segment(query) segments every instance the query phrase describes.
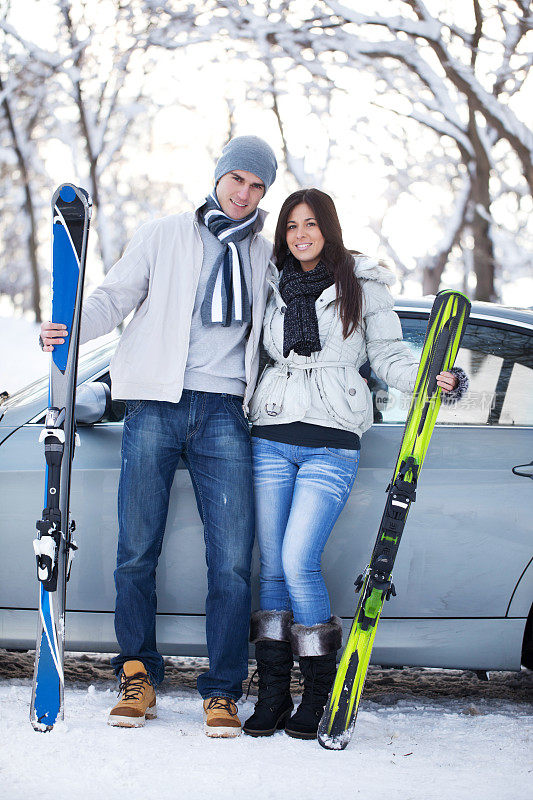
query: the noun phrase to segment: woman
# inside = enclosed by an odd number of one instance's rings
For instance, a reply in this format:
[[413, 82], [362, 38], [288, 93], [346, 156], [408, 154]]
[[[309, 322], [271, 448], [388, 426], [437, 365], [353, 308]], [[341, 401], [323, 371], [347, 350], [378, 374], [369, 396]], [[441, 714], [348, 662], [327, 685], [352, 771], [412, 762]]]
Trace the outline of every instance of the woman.
[[[358, 370], [367, 361], [385, 383], [409, 394], [414, 387], [418, 363], [402, 339], [402, 331], [388, 286], [394, 282], [394, 274], [375, 260], [360, 255], [352, 256], [343, 244], [341, 228], [332, 198], [315, 188], [292, 193], [282, 205], [275, 235], [272, 289], [263, 326], [264, 345], [272, 362], [263, 372], [250, 405], [257, 535], [261, 552], [260, 610], [252, 615], [251, 640], [255, 642], [259, 681], [258, 702], [243, 731], [254, 736], [268, 735], [283, 727], [290, 736], [313, 739], [336, 673], [336, 652], [342, 644], [341, 619], [331, 615], [329, 597], [321, 572], [321, 553], [353, 486], [359, 461], [361, 435], [372, 425], [372, 396]], [[458, 398], [466, 389], [466, 375], [459, 369], [439, 374], [438, 383], [449, 396]], [[290, 676], [294, 655], [298, 656], [304, 683], [303, 701], [289, 720], [293, 705], [290, 693]]]

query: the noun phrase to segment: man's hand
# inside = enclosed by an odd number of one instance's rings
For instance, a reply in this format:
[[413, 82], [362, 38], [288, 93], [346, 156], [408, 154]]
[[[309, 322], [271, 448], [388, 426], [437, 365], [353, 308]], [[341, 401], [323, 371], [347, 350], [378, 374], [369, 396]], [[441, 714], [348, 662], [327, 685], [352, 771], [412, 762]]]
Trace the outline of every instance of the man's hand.
[[44, 352], [50, 352], [54, 350], [54, 345], [59, 345], [65, 343], [65, 338], [68, 334], [66, 325], [61, 323], [43, 322], [41, 325], [41, 332], [40, 334], [43, 344], [42, 348]]
[[440, 373], [437, 377], [437, 384], [442, 388], [443, 392], [447, 393], [453, 391], [456, 387], [458, 383], [457, 377], [452, 373], [448, 371]]

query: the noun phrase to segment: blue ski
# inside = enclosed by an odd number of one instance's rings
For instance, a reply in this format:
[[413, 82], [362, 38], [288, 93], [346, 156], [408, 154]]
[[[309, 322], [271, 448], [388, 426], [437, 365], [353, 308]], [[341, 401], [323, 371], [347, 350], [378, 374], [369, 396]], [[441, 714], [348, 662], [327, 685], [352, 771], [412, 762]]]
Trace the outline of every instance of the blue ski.
[[77, 548], [71, 536], [75, 527], [69, 516], [71, 468], [76, 438], [74, 416], [81, 309], [91, 207], [91, 202], [87, 192], [70, 184], [63, 184], [54, 193], [52, 201], [52, 322], [63, 322], [69, 331], [64, 344], [56, 345], [50, 358], [49, 406], [40, 439], [45, 444], [45, 494], [42, 518], [37, 523], [38, 536], [34, 541], [39, 587], [39, 613], [30, 719], [35, 730], [47, 731], [52, 729], [56, 721], [63, 718], [65, 607], [66, 588], [73, 551]]

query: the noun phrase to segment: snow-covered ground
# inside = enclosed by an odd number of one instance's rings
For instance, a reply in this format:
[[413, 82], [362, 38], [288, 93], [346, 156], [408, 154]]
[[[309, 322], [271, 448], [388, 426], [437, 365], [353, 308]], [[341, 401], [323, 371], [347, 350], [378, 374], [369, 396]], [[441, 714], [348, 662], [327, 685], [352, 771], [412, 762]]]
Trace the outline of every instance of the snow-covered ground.
[[[315, 742], [293, 740], [280, 732], [269, 738], [255, 739], [245, 736], [232, 740], [210, 740], [204, 735], [199, 696], [189, 690], [172, 690], [158, 696], [159, 717], [140, 729], [116, 729], [106, 725], [106, 717], [117, 696], [109, 684], [70, 689], [66, 693], [66, 720], [48, 734], [34, 733], [28, 719], [30, 680], [4, 680], [0, 682], [0, 797], [13, 800], [37, 796], [40, 800], [66, 800], [73, 797], [89, 800], [138, 800], [153, 798], [159, 800], [239, 800], [250, 797], [254, 800], [333, 800], [359, 797], [372, 800], [529, 800], [533, 795], [533, 718], [527, 705], [495, 700], [460, 700], [402, 699], [392, 706], [367, 701], [360, 712], [354, 738], [344, 752], [325, 751]], [[252, 712], [252, 701], [240, 703], [242, 719]]]

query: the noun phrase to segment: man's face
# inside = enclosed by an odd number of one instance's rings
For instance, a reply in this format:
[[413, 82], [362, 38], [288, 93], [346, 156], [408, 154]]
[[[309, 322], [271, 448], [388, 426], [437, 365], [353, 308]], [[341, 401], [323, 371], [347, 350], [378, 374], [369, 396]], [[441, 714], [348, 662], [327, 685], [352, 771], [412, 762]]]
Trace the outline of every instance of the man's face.
[[216, 187], [216, 195], [223, 211], [226, 215], [235, 220], [241, 220], [255, 211], [265, 192], [265, 186], [262, 180], [251, 172], [240, 170], [234, 170], [220, 177]]

